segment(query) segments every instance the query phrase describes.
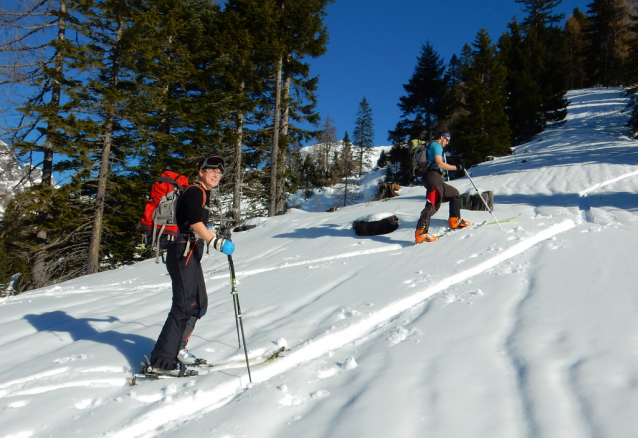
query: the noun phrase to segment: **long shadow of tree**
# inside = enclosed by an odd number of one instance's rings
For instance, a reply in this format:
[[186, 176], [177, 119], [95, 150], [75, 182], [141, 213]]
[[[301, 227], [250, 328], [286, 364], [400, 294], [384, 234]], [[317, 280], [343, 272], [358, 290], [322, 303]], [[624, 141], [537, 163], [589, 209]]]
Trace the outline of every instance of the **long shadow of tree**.
[[141, 355], [145, 352], [150, 352], [155, 344], [154, 340], [143, 336], [118, 332], [110, 330], [106, 331], [98, 331], [90, 325], [90, 322], [114, 322], [119, 320], [113, 316], [106, 319], [88, 318], [75, 318], [62, 311], [46, 312], [40, 315], [30, 314], [23, 316], [37, 331], [65, 332], [69, 333], [73, 341], [86, 340], [113, 346], [126, 358], [132, 370], [139, 365]]

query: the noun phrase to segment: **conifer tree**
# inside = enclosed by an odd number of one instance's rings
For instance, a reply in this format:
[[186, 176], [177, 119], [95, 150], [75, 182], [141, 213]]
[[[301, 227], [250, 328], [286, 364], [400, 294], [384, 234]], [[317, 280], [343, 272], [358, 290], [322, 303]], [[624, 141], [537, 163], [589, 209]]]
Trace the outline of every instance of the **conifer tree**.
[[[334, 0], [274, 0], [276, 5], [276, 30], [271, 49], [275, 56], [274, 70], [275, 74], [272, 151], [270, 164], [269, 217], [281, 213], [283, 206], [283, 195], [281, 178], [281, 169], [288, 142], [287, 136], [288, 118], [291, 114], [288, 108], [291, 97], [290, 89], [295, 77], [308, 80], [309, 72], [308, 64], [300, 61], [304, 57], [319, 57], [327, 51], [327, 29], [323, 22], [327, 6]], [[315, 103], [312, 99], [304, 109], [305, 116], [312, 122], [319, 121], [312, 109]], [[306, 85], [314, 84], [316, 87], [316, 81], [311, 80], [310, 82], [304, 81]], [[281, 145], [282, 133], [282, 125], [285, 136]], [[304, 117], [303, 113], [297, 113], [297, 117]], [[309, 88], [308, 91], [315, 91]]]
[[625, 83], [634, 85], [638, 83], [638, 3], [630, 15], [629, 32], [630, 30], [630, 49], [627, 61], [627, 67], [625, 71]]
[[535, 135], [543, 131], [547, 125], [560, 122], [565, 119], [567, 102], [564, 96], [567, 90], [568, 66], [567, 46], [564, 35], [558, 25], [564, 15], [553, 13], [553, 9], [559, 4], [561, 0], [516, 0], [522, 4], [527, 15], [521, 24], [515, 21], [509, 24], [509, 33], [504, 34], [499, 41], [499, 50], [509, 72], [507, 89], [509, 93], [508, 112], [513, 144], [520, 144], [530, 140]]
[[72, 79], [66, 59], [71, 43], [68, 37], [69, 17], [77, 12], [77, 4], [69, 6], [67, 0], [27, 1], [10, 3], [13, 9], [1, 9], [0, 14], [2, 36], [0, 53], [3, 61], [0, 67], [0, 83], [6, 86], [19, 84], [28, 93], [24, 101], [14, 105], [22, 115], [19, 126], [13, 128], [9, 141], [17, 154], [28, 159], [33, 168], [42, 165], [42, 177], [37, 190], [29, 190], [35, 205], [40, 205], [37, 222], [31, 222], [30, 232], [34, 234], [29, 253], [24, 255], [29, 261], [31, 287], [44, 287], [52, 277], [47, 273], [52, 270], [45, 264], [52, 259], [47, 253], [49, 249], [47, 229], [54, 218], [47, 213], [53, 202], [53, 166], [54, 154], [63, 153], [66, 142], [64, 118], [67, 110], [61, 105], [62, 95], [70, 92], [78, 83]]
[[358, 198], [358, 194], [354, 185], [350, 179], [355, 173], [358, 164], [353, 149], [353, 144], [350, 140], [348, 133], [346, 132], [342, 141], [342, 148], [337, 157], [336, 170], [341, 178], [341, 184], [337, 187], [335, 199], [339, 205], [345, 207], [354, 204]]
[[446, 90], [446, 84], [444, 78], [445, 67], [442, 59], [429, 41], [422, 48], [413, 74], [408, 83], [403, 86], [407, 94], [401, 97], [398, 105], [402, 112], [401, 118], [394, 131], [389, 131], [389, 139], [394, 144], [415, 138], [431, 139], [440, 120], [446, 118], [442, 111], [442, 99]]
[[139, 151], [141, 162], [139, 174], [149, 175], [148, 184], [157, 178], [162, 171], [169, 169], [194, 176], [193, 166], [202, 156], [222, 153], [222, 133], [225, 133], [228, 104], [236, 96], [225, 85], [223, 79], [228, 72], [223, 58], [231, 55], [223, 54], [216, 41], [220, 32], [215, 21], [219, 13], [219, 7], [207, 0], [164, 0], [152, 2], [148, 0], [144, 7], [136, 11], [133, 24], [138, 34], [143, 35], [136, 42], [137, 57], [134, 69], [138, 79], [136, 93], [139, 97], [133, 101], [135, 105], [134, 124], [138, 129], [136, 141], [143, 147]]
[[454, 126], [459, 116], [466, 114], [463, 106], [464, 98], [462, 89], [461, 70], [462, 60], [455, 55], [453, 55], [448, 65], [444, 76], [444, 80], [446, 84], [446, 89], [441, 102], [442, 110], [440, 122], [440, 126], [450, 128]]
[[631, 112], [631, 118], [628, 124], [635, 139], [638, 138], [638, 58], [638, 5], [631, 19], [630, 29], [632, 33], [631, 48], [627, 62], [626, 82], [633, 85], [628, 91], [632, 96], [632, 104], [630, 104]]
[[[254, 121], [251, 115], [264, 99], [268, 89], [264, 86], [271, 71], [262, 67], [264, 63], [270, 63], [269, 45], [271, 39], [270, 32], [275, 26], [275, 18], [272, 9], [276, 6], [271, 2], [258, 2], [254, 0], [237, 0], [226, 3], [225, 8], [215, 18], [215, 38], [210, 41], [213, 51], [223, 59], [223, 72], [219, 77], [217, 86], [223, 90], [228, 104], [228, 114], [227, 127], [223, 129], [224, 135], [223, 142], [235, 145], [229, 157], [229, 170], [224, 182], [231, 181], [233, 197], [231, 216], [235, 222], [240, 222], [242, 215], [242, 193], [252, 188], [246, 186], [244, 175], [246, 166], [255, 168], [255, 157], [261, 155], [256, 148], [248, 154], [246, 149], [253, 143], [254, 130], [250, 129], [250, 124]], [[249, 155], [251, 160], [246, 160]]]
[[385, 166], [385, 181], [388, 183], [397, 183], [403, 185], [408, 185], [413, 181], [412, 158], [410, 149], [406, 144], [394, 143], [387, 156], [387, 162]]
[[585, 63], [585, 30], [587, 26], [587, 17], [577, 8], [575, 8], [572, 15], [568, 17], [564, 26], [564, 31], [566, 35], [566, 42], [568, 47], [569, 73], [568, 83], [569, 89], [579, 89], [584, 87], [586, 82]]
[[357, 113], [357, 118], [355, 122], [355, 128], [353, 132], [354, 145], [355, 145], [357, 149], [356, 153], [358, 164], [358, 171], [359, 175], [363, 174], [364, 165], [369, 164], [369, 156], [374, 145], [374, 125], [372, 115], [372, 111], [365, 97], [364, 97], [360, 103]]
[[481, 29], [477, 35], [473, 48], [469, 62], [461, 67], [463, 82], [463, 89], [466, 101], [465, 108], [468, 114], [460, 117], [456, 125], [452, 142], [450, 146], [453, 152], [470, 165], [484, 161], [486, 156], [491, 155], [502, 156], [510, 153], [510, 133], [505, 110], [507, 102], [506, 83], [507, 71], [498, 56], [496, 48], [485, 29]]
[[318, 177], [317, 183], [321, 188], [334, 182], [335, 175], [333, 158], [335, 149], [337, 145], [337, 128], [334, 124], [334, 120], [328, 113], [321, 127], [323, 128], [319, 133], [317, 139], [319, 143], [314, 148], [315, 161], [318, 171]]
[[[128, 29], [124, 0], [98, 2], [89, 15], [85, 29], [85, 36], [92, 39], [91, 52], [87, 51], [90, 63], [97, 66], [97, 75], [90, 79], [84, 91], [80, 94], [85, 102], [76, 101], [77, 106], [93, 103], [98, 112], [91, 115], [101, 117], [101, 120], [85, 119], [87, 129], [82, 133], [91, 137], [97, 151], [90, 153], [99, 156], [95, 193], [95, 205], [92, 231], [87, 264], [87, 274], [98, 273], [101, 256], [100, 250], [102, 239], [104, 215], [107, 192], [107, 185], [111, 171], [111, 162], [113, 153], [118, 144], [117, 133], [122, 115], [118, 108], [126, 105], [126, 96], [119, 93], [124, 71], [127, 67], [131, 34]], [[85, 110], [89, 111], [88, 107], [84, 106]]]
[[587, 53], [586, 65], [590, 86], [600, 85], [605, 86], [616, 86], [621, 85], [625, 76], [626, 62], [631, 49], [630, 14], [635, 11], [634, 3], [623, 0], [593, 0], [587, 7], [588, 25], [586, 29]]

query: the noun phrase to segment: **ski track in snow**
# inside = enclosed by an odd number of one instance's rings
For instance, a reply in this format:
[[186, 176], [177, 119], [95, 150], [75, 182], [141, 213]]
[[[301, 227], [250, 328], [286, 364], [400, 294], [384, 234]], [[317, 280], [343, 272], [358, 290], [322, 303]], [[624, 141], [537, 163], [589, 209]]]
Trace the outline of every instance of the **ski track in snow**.
[[602, 182], [593, 185], [588, 188], [583, 190], [578, 193], [578, 204], [582, 222], [592, 223], [596, 222], [587, 196], [598, 189], [632, 177], [638, 175], [638, 170], [636, 170]]
[[[404, 247], [400, 246], [402, 245], [395, 244], [372, 249], [333, 255], [321, 258], [291, 263], [286, 263], [277, 266], [266, 268], [242, 271], [236, 271], [236, 277], [245, 277], [271, 271], [280, 269], [300, 266], [331, 261], [359, 256], [363, 255], [367, 255], [400, 250]], [[227, 278], [229, 274], [226, 274], [209, 277], [210, 280]]]
[[[520, 254], [539, 243], [575, 227], [577, 223], [568, 219], [535, 234], [473, 267], [450, 276], [427, 288], [408, 297], [395, 302], [342, 330], [323, 335], [294, 348], [285, 358], [262, 368], [252, 371], [252, 385], [262, 383], [302, 364], [325, 355], [362, 338], [382, 327], [402, 313], [413, 308], [452, 286], [484, 272]], [[135, 437], [152, 437], [160, 427], [165, 431], [182, 423], [199, 417], [224, 405], [234, 399], [237, 395], [250, 386], [246, 375], [216, 386], [210, 390], [199, 390], [190, 396], [174, 399], [172, 404], [160, 406], [141, 416], [131, 424], [115, 432], [109, 436], [126, 438]], [[341, 258], [370, 253], [401, 249], [399, 248], [373, 250], [343, 254]], [[314, 260], [284, 265], [280, 267], [299, 265], [318, 262]], [[274, 268], [246, 272], [257, 273], [278, 268]], [[335, 256], [317, 260], [333, 260]], [[191, 413], [185, 418], [184, 412]]]
[[630, 177], [638, 175], [638, 170], [630, 172], [608, 180], [595, 184], [579, 193], [579, 197], [586, 197], [586, 196], [599, 188], [615, 183], [624, 179], [630, 178]]

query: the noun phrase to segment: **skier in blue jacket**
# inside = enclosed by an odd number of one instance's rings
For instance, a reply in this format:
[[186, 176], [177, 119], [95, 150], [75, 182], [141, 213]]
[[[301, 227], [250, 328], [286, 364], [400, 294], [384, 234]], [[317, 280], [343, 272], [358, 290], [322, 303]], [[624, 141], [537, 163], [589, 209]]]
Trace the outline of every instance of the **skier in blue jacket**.
[[427, 191], [425, 208], [422, 211], [415, 232], [415, 239], [416, 243], [427, 242], [433, 242], [437, 237], [428, 233], [431, 218], [439, 209], [442, 202], [449, 202], [449, 224], [452, 229], [469, 226], [471, 223], [460, 218], [460, 195], [457, 189], [443, 182], [443, 174], [444, 170], [464, 170], [463, 166], [447, 164], [444, 160], [443, 148], [447, 146], [451, 140], [451, 136], [449, 131], [441, 131], [438, 135], [437, 139], [429, 144], [427, 150], [427, 168], [421, 168], [421, 173], [425, 173], [423, 177], [424, 185]]

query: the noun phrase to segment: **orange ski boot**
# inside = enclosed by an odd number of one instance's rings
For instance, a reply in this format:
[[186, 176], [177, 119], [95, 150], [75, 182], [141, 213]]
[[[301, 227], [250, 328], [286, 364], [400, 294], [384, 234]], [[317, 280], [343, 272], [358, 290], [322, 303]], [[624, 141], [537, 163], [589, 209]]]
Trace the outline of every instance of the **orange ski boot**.
[[415, 231], [415, 242], [417, 243], [428, 242], [432, 242], [437, 240], [436, 236], [426, 233], [425, 234], [423, 229], [419, 229]]
[[461, 228], [466, 227], [471, 225], [471, 223], [462, 219], [458, 217], [450, 217], [449, 220], [449, 224], [451, 229]]

